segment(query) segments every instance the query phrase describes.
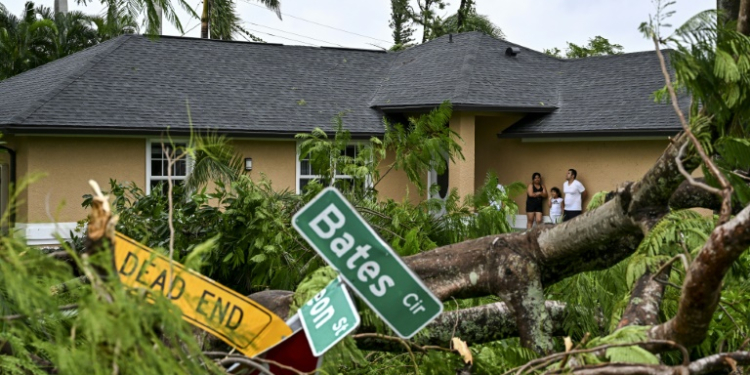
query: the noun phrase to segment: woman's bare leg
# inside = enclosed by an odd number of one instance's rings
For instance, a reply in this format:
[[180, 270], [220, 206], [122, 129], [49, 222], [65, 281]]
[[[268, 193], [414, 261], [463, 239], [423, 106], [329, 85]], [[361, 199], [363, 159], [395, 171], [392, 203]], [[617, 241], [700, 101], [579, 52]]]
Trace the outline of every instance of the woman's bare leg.
[[536, 213], [530, 212], [526, 214], [527, 218], [527, 229], [531, 229], [533, 225], [535, 214]]

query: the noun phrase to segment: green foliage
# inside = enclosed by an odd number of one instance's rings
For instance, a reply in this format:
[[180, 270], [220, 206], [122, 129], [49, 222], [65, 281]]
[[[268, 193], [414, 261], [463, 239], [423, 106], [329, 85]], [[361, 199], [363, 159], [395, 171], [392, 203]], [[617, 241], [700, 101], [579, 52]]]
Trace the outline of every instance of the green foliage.
[[580, 46], [573, 43], [567, 42], [568, 45], [566, 53], [566, 58], [581, 58], [594, 56], [611, 55], [615, 55], [622, 54], [623, 47], [618, 44], [612, 44], [608, 39], [601, 36], [596, 36], [593, 38], [589, 39], [588, 44]]
[[[47, 7], [41, 6], [35, 7], [33, 1], [26, 2], [21, 16], [17, 17], [9, 12], [6, 7], [0, 7], [0, 80], [4, 79], [55, 60], [72, 54], [122, 34], [129, 28], [137, 31], [139, 25], [135, 21], [141, 13], [142, 5], [156, 1], [169, 4], [169, 0], [137, 0], [127, 4], [117, 0], [103, 0], [102, 4], [106, 4], [106, 13], [105, 17], [89, 15], [76, 11], [56, 14]], [[168, 20], [170, 7], [166, 10]]]
[[[268, 288], [288, 290], [297, 285], [305, 275], [323, 264], [290, 227], [291, 217], [303, 203], [303, 198], [287, 191], [275, 191], [268, 180], [263, 179], [257, 183], [242, 175], [228, 187], [220, 181], [215, 181], [216, 189], [215, 193], [207, 194], [204, 189], [189, 196], [175, 202], [174, 219], [176, 229], [175, 242], [175, 259], [181, 262], [192, 253], [196, 246], [209, 238], [215, 238], [216, 246], [212, 251], [203, 253], [196, 262], [203, 265], [201, 272], [241, 293], [247, 294]], [[155, 189], [148, 195], [133, 184], [124, 185], [111, 181], [109, 194], [115, 197], [113, 208], [121, 217], [116, 230], [153, 248], [168, 249], [169, 233], [167, 218], [167, 198], [160, 189]], [[186, 197], [183, 187], [175, 186], [176, 195]]]
[[169, 301], [160, 295], [152, 295], [143, 291], [135, 293], [120, 283], [116, 277], [102, 280], [93, 272], [95, 266], [113, 273], [111, 258], [107, 251], [89, 258], [79, 257], [70, 249], [65, 249], [73, 256], [76, 266], [96, 281], [90, 285], [80, 286], [63, 293], [51, 293], [52, 287], [77, 277], [70, 265], [49, 257], [39, 249], [26, 246], [22, 239], [12, 236], [0, 237], [0, 314], [20, 316], [13, 320], [0, 319], [0, 347], [8, 343], [14, 351], [14, 356], [0, 355], [0, 372], [7, 374], [45, 373], [53, 367], [58, 374], [110, 374], [114, 372], [126, 374], [224, 374], [223, 370], [202, 355], [201, 349], [194, 338], [192, 329], [181, 317], [181, 312]]
[[439, 199], [432, 199], [427, 201], [427, 205], [433, 206], [433, 210], [439, 211], [443, 209], [445, 213], [437, 218], [436, 226], [433, 230], [433, 237], [439, 246], [460, 242], [469, 239], [495, 234], [511, 232], [512, 228], [507, 218], [513, 218], [519, 209], [512, 198], [524, 191], [526, 187], [520, 182], [516, 182], [506, 187], [504, 191], [497, 188], [499, 183], [495, 172], [489, 172], [483, 185], [477, 189], [476, 195], [464, 197], [463, 204], [455, 189], [451, 191], [444, 201]]
[[[621, 347], [614, 347], [606, 349], [604, 358], [610, 362], [635, 363], [651, 364], [655, 365], [660, 363], [658, 358], [653, 354], [642, 348], [637, 346], [623, 346]], [[607, 336], [593, 339], [586, 346], [590, 348], [605, 345], [629, 343], [642, 342], [647, 341], [647, 332], [650, 327], [640, 326], [629, 326], [620, 329]], [[578, 356], [584, 364], [594, 364], [604, 362], [602, 359], [598, 358], [593, 354], [586, 353]]]
[[[617, 55], [622, 54], [623, 49], [622, 45], [616, 44], [612, 44], [608, 39], [601, 36], [595, 36], [594, 38], [590, 38], [586, 45], [578, 45], [573, 43], [567, 42], [566, 52], [564, 57], [570, 59], [590, 57], [594, 56], [613, 55]], [[551, 49], [544, 49], [543, 52], [548, 55], [559, 58], [563, 58], [561, 49], [555, 47]]]
[[299, 308], [314, 297], [317, 293], [324, 289], [328, 284], [338, 276], [338, 274], [334, 269], [329, 266], [325, 266], [318, 269], [303, 280], [298, 286], [295, 293], [289, 313], [291, 318]]
[[659, 42], [674, 50], [669, 53], [671, 64], [674, 70], [676, 87], [685, 90], [690, 94], [692, 101], [689, 110], [691, 116], [710, 114], [711, 127], [723, 135], [747, 138], [748, 128], [750, 77], [750, 38], [736, 31], [734, 25], [717, 24], [716, 11], [706, 11], [696, 15], [668, 36], [662, 36], [660, 32], [668, 16], [672, 13], [669, 9], [673, 2], [668, 2], [660, 7], [656, 17], [641, 25], [641, 31], [649, 38], [655, 36]]
[[188, 190], [195, 190], [211, 181], [220, 181], [227, 183], [237, 180], [244, 169], [243, 159], [228, 142], [225, 136], [214, 133], [209, 134], [196, 138], [195, 151], [192, 158], [192, 169], [186, 183]]
[[567, 314], [563, 322], [564, 331], [574, 339], [580, 340], [587, 332], [595, 336], [601, 333], [605, 333], [619, 322], [621, 312], [626, 305], [630, 294], [630, 288], [625, 279], [626, 274], [627, 260], [605, 270], [580, 273], [564, 280], [546, 289], [545, 293], [547, 299], [565, 302], [569, 307]]
[[[412, 26], [412, 22], [410, 16], [410, 8], [408, 0], [391, 0], [391, 19], [389, 25], [393, 31], [392, 32], [394, 47], [399, 46], [403, 47], [408, 45], [414, 41], [412, 36], [415, 30]], [[401, 49], [400, 47], [395, 50]]]
[[137, 19], [133, 13], [129, 12], [120, 0], [106, 0], [106, 14], [102, 16], [98, 15], [90, 17], [96, 28], [100, 41], [105, 41], [124, 34], [131, 31], [135, 32], [139, 32], [139, 25]]
[[601, 191], [596, 193], [591, 197], [591, 198], [587, 206], [586, 210], [589, 211], [593, 210], [599, 207], [605, 203], [607, 197], [608, 191]]
[[[319, 176], [318, 180], [324, 186], [334, 185], [340, 190], [354, 196], [367, 196], [373, 192], [367, 186], [367, 181], [379, 180], [379, 171], [377, 167], [385, 155], [384, 143], [380, 139], [372, 137], [367, 144], [361, 143], [351, 146], [351, 133], [343, 128], [343, 113], [334, 118], [337, 130], [332, 140], [327, 133], [318, 127], [308, 134], [298, 134], [296, 138], [302, 140], [300, 147], [300, 159], [309, 158], [312, 174]], [[338, 178], [343, 175], [349, 176], [352, 178]], [[310, 188], [317, 189], [311, 186], [307, 188], [310, 192]]]
[[562, 52], [559, 48], [555, 47], [554, 47], [550, 49], [543, 49], [543, 53], [553, 57], [560, 58], [562, 58]]
[[[728, 179], [734, 190], [734, 199], [733, 204], [743, 207], [750, 203], [750, 187], [748, 183], [750, 180], [750, 141], [746, 138], [727, 137], [721, 138], [717, 143], [716, 150], [719, 157], [715, 159], [717, 166]], [[710, 180], [715, 186], [719, 184], [716, 181]], [[703, 174], [709, 177], [709, 174]]]
[[462, 32], [478, 31], [498, 39], [504, 39], [505, 35], [502, 31], [500, 27], [491, 22], [488, 16], [475, 13], [477, 12], [473, 9], [466, 14], [466, 18], [463, 25], [458, 24], [459, 13], [451, 15], [443, 20], [440, 28], [436, 29], [433, 35], [434, 38], [452, 33], [454, 34]]
[[[245, 39], [257, 42], [263, 42], [263, 40], [254, 35], [243, 26], [243, 20], [236, 9], [236, 2], [233, 0], [208, 0], [207, 4], [203, 4], [203, 11], [200, 19], [206, 18], [208, 22], [208, 27], [207, 34], [202, 33], [201, 37], [206, 38], [224, 40], [234, 40], [236, 36], [240, 36]], [[276, 13], [278, 18], [282, 20], [281, 11], [281, 5], [279, 0], [257, 0], [257, 2], [263, 5], [268, 9]]]
[[386, 133], [384, 139], [384, 148], [393, 150], [395, 154], [395, 160], [391, 166], [397, 170], [403, 170], [409, 179], [418, 189], [420, 194], [424, 194], [425, 186], [424, 178], [429, 170], [434, 170], [440, 175], [446, 170], [448, 161], [455, 163], [457, 159], [464, 160], [460, 145], [455, 140], [461, 138], [447, 126], [452, 112], [450, 102], [444, 102], [437, 108], [433, 110], [427, 115], [416, 117], [411, 117], [407, 125], [386, 123]]
[[409, 8], [410, 17], [414, 23], [423, 26], [423, 32], [422, 43], [434, 38], [434, 33], [440, 29], [442, 20], [437, 14], [436, 10], [443, 10], [447, 4], [444, 0], [417, 0], [417, 10]]

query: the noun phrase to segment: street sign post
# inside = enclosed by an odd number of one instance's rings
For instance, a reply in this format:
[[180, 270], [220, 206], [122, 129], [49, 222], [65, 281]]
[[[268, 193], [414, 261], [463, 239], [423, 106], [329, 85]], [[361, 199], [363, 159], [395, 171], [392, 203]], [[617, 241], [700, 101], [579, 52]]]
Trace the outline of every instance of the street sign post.
[[169, 259], [117, 232], [114, 255], [116, 269], [120, 279], [124, 284], [132, 287], [149, 289], [153, 293], [162, 294], [180, 308], [186, 321], [218, 337], [244, 354], [251, 357], [275, 345], [293, 333], [284, 321], [269, 310], [248, 298], [196, 272], [186, 269], [180, 263], [172, 262], [171, 273]]
[[334, 188], [329, 187], [325, 189], [293, 217], [293, 226], [321, 256], [330, 265], [338, 271], [344, 279], [375, 312], [402, 338], [410, 338], [442, 312], [443, 305], [424, 285], [421, 281], [403, 262], [400, 258], [370, 227], [345, 198]]
[[300, 308], [298, 312], [305, 334], [316, 357], [320, 356], [345, 337], [351, 332], [355, 330], [360, 323], [360, 318], [356, 308], [341, 279], [337, 277], [313, 298]]

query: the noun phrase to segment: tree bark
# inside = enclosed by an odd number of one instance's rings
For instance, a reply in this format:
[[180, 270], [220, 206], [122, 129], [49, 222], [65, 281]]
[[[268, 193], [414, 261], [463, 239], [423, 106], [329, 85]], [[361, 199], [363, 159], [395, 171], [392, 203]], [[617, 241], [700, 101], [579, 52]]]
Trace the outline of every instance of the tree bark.
[[[610, 363], [599, 365], [566, 369], [566, 373], [581, 375], [598, 375], [602, 374], [623, 375], [674, 375], [678, 374], [683, 375], [703, 375], [720, 373], [741, 374], [741, 372], [734, 373], [733, 362], [735, 366], [747, 366], [750, 362], [750, 352], [736, 352], [732, 353], [721, 353], [709, 356], [695, 361], [687, 365], [677, 366], [653, 365], [626, 364], [624, 363]], [[549, 372], [552, 374], [559, 374], [560, 370]]]
[[746, 35], [750, 35], [750, 0], [740, 0], [740, 2], [737, 19], [737, 31], [742, 34]]
[[201, 18], [201, 38], [205, 39], [209, 39], [209, 26], [210, 0], [204, 0], [203, 3]]
[[652, 272], [647, 272], [638, 279], [635, 285], [628, 304], [617, 327], [617, 329], [632, 325], [643, 326], [655, 325], [659, 323], [659, 314], [661, 303], [665, 289], [665, 285], [660, 281], [669, 279], [661, 275], [670, 275], [668, 269], [654, 279]]
[[467, 1], [469, 0], [461, 0], [457, 14], [457, 32], [460, 33], [464, 31], [465, 24], [466, 20], [467, 10]]
[[[413, 343], [419, 346], [431, 345], [449, 348], [453, 337], [458, 337], [470, 345], [490, 342], [519, 336], [519, 329], [515, 315], [505, 303], [499, 302], [470, 308], [445, 312], [425, 327], [425, 334], [420, 334], [411, 339]], [[567, 313], [565, 304], [557, 301], [546, 301], [543, 306], [550, 317], [553, 334], [560, 336], [565, 334], [563, 323]], [[369, 337], [357, 338], [357, 345], [360, 349], [367, 350], [397, 352], [402, 352], [406, 349], [402, 344], [394, 341]], [[357, 333], [369, 333], [375, 331], [373, 327], [360, 327]], [[602, 323], [602, 319], [597, 320]]]
[[719, 16], [718, 19], [721, 26], [725, 25], [729, 22], [733, 21], [737, 21], [740, 9], [740, 0], [717, 0], [716, 7], [719, 12]]

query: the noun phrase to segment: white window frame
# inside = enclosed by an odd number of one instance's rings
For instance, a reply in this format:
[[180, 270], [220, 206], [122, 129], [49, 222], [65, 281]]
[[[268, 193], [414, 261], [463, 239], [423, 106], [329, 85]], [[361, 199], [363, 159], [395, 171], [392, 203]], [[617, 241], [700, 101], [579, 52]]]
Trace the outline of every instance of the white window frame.
[[[152, 176], [152, 155], [151, 151], [154, 144], [159, 145], [164, 141], [160, 138], [150, 138], [146, 140], [146, 184], [145, 188], [146, 194], [151, 194], [151, 182], [155, 180], [165, 181], [169, 180], [167, 176]], [[186, 176], [171, 176], [171, 181], [182, 180], [187, 180], [188, 176], [192, 173], [193, 165], [193, 160], [188, 155], [186, 158]], [[177, 138], [171, 140], [171, 143], [176, 144], [182, 144], [187, 145], [189, 140], [186, 138]], [[167, 143], [165, 140], [164, 142], [165, 146]]]
[[[300, 160], [301, 152], [301, 142], [303, 141], [298, 141], [297, 143], [295, 159], [296, 161], [296, 191], [297, 195], [302, 194], [301, 179], [319, 179], [322, 177], [319, 175], [301, 175], [301, 166], [302, 160]], [[356, 147], [362, 145], [366, 145], [366, 141], [351, 141], [346, 147], [352, 146]], [[335, 174], [334, 178], [337, 180], [340, 179], [353, 179], [352, 175], [339, 174]], [[365, 182], [366, 186], [368, 187], [372, 185], [372, 180], [368, 177]]]

